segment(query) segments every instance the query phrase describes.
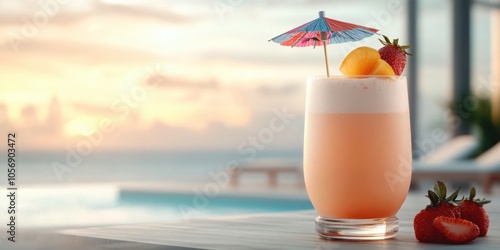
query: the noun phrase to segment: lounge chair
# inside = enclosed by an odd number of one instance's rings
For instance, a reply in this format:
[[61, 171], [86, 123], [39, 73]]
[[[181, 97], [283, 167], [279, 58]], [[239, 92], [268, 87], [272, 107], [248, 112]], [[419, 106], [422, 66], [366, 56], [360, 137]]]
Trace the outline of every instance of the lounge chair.
[[420, 161], [421, 163], [430, 164], [438, 164], [461, 160], [468, 158], [478, 150], [478, 143], [475, 137], [471, 135], [461, 135], [453, 138], [449, 141], [444, 144], [437, 149], [424, 156]]
[[230, 172], [230, 185], [234, 187], [239, 185], [239, 179], [242, 174], [247, 173], [260, 173], [267, 174], [268, 178], [268, 183], [270, 187], [276, 187], [278, 184], [278, 174], [295, 174], [299, 180], [303, 181], [302, 175], [302, 171], [301, 164], [298, 162], [281, 159], [270, 159], [268, 160], [257, 160], [248, 164], [243, 165], [234, 171]]
[[484, 193], [490, 193], [493, 185], [495, 181], [500, 181], [500, 143], [497, 144], [476, 158], [469, 160], [455, 160], [437, 163], [433, 162], [420, 161], [413, 164], [413, 170], [412, 181], [418, 182], [425, 179], [440, 180], [459, 180], [471, 182], [472, 181], [476, 181], [482, 184]]

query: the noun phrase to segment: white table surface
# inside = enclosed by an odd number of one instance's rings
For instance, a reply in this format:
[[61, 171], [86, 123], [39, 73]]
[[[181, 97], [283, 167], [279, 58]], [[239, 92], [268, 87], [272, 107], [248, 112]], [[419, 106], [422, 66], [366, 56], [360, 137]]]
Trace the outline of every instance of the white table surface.
[[[332, 241], [319, 238], [316, 234], [314, 228], [314, 219], [316, 215], [314, 210], [279, 213], [247, 215], [198, 219], [187, 222], [164, 222], [68, 229], [47, 232], [33, 231], [28, 231], [19, 238], [24, 243], [16, 244], [14, 249], [146, 249], [215, 249], [219, 250], [228, 249], [234, 250], [245, 249], [392, 249], [500, 249], [500, 195], [489, 196], [494, 202], [485, 206], [490, 216], [490, 229], [487, 237], [479, 238], [469, 244], [461, 245], [426, 244], [418, 242], [414, 236], [412, 220], [415, 214], [425, 207], [427, 200], [422, 194], [426, 191], [420, 190], [418, 194], [410, 194], [398, 215], [400, 222], [399, 234], [393, 239], [378, 241]], [[4, 249], [4, 245], [0, 245], [0, 249]]]

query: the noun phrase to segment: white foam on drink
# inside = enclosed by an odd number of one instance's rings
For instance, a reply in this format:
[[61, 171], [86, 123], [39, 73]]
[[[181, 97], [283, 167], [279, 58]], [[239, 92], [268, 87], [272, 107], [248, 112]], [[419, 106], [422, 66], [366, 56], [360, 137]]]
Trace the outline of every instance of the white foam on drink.
[[306, 112], [325, 113], [378, 113], [401, 112], [408, 112], [407, 86], [405, 78], [401, 77], [361, 77], [357, 78], [349, 77], [332, 77], [328, 78], [322, 77], [310, 77], [308, 81], [306, 97], [307, 102], [306, 107]]

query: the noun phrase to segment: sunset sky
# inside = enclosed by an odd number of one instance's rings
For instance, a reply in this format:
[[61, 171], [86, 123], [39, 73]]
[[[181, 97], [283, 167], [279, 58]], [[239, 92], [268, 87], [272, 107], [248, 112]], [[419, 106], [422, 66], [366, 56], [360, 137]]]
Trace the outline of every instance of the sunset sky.
[[[381, 29], [381, 33], [406, 41], [404, 1], [347, 1], [298, 0], [290, 1], [213, 1], [193, 0], [183, 1], [54, 0], [50, 1], [0, 1], [0, 121], [3, 129], [19, 132], [22, 147], [28, 150], [62, 150], [98, 133], [102, 123], [111, 124], [113, 131], [104, 134], [104, 140], [95, 147], [106, 150], [129, 149], [233, 149], [248, 136], [255, 135], [269, 124], [276, 108], [297, 115], [282, 133], [275, 135], [274, 147], [300, 148], [302, 139], [305, 81], [308, 75], [324, 75], [324, 64], [321, 49], [282, 47], [267, 40], [316, 17], [319, 10], [325, 10], [328, 17]], [[356, 44], [329, 45], [329, 57], [332, 72], [337, 74], [340, 61], [353, 46], [364, 45], [379, 47], [376, 36]], [[437, 55], [447, 56], [449, 51], [437, 51]], [[45, 6], [39, 2], [49, 2]]]

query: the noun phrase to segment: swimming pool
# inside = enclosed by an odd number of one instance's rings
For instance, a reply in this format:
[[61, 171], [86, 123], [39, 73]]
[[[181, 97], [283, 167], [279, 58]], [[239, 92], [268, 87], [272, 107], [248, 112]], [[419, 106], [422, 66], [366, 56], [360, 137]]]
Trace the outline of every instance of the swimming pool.
[[232, 193], [224, 193], [208, 196], [198, 194], [189, 190], [185, 191], [159, 192], [124, 190], [119, 188], [115, 185], [95, 184], [40, 186], [26, 187], [19, 191], [19, 209], [18, 224], [24, 227], [36, 228], [45, 227], [73, 227], [107, 225], [180, 220], [188, 221], [195, 218], [260, 213], [266, 213], [311, 209], [313, 208], [307, 197], [300, 196], [292, 197], [281, 197], [277, 195], [268, 195], [264, 196]]

